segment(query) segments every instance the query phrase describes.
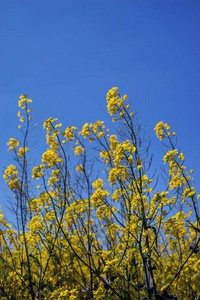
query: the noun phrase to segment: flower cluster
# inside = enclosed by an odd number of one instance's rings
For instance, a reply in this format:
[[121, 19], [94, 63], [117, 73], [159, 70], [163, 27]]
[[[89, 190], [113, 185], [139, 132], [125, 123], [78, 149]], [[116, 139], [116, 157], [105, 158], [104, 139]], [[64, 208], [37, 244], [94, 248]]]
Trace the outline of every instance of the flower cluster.
[[18, 177], [19, 173], [19, 172], [16, 168], [16, 166], [12, 165], [11, 165], [7, 167], [4, 173], [4, 176], [2, 176], [6, 179], [5, 183], [6, 182], [11, 190], [18, 190], [20, 185]]
[[[161, 120], [160, 123], [159, 121], [154, 129], [156, 132], [157, 137], [161, 140], [162, 140], [166, 137], [169, 137], [170, 135], [170, 131], [171, 127], [166, 123], [164, 124]], [[175, 134], [173, 131], [172, 136], [175, 136]]]

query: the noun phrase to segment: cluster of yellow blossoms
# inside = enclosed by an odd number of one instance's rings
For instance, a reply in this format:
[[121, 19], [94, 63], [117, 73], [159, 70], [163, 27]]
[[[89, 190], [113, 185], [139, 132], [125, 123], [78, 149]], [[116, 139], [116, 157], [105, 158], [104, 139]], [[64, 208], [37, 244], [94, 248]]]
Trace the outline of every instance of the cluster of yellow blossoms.
[[[160, 123], [159, 121], [154, 129], [156, 132], [157, 137], [161, 140], [162, 140], [166, 137], [169, 137], [170, 135], [170, 131], [171, 127], [166, 123], [165, 124], [161, 121]], [[175, 136], [175, 132], [174, 133], [173, 131], [172, 136]]]

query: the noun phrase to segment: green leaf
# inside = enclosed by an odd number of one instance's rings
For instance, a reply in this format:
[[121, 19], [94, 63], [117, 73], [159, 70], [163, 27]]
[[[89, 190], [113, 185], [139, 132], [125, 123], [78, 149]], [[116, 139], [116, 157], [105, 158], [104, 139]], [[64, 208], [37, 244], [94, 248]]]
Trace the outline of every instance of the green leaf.
[[29, 280], [29, 276], [30, 275], [26, 274], [25, 275], [21, 277], [25, 280]]
[[187, 220], [187, 222], [191, 225], [189, 227], [200, 233], [200, 229], [196, 227], [190, 222]]
[[35, 255], [29, 254], [29, 258], [30, 256], [40, 267], [40, 264], [37, 258], [38, 257], [33, 256]]

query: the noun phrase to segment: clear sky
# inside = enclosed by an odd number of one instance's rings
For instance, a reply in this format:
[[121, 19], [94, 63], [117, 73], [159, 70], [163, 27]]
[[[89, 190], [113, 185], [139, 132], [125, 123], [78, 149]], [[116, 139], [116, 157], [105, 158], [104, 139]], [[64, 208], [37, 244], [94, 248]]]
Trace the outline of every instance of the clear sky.
[[[57, 117], [64, 127], [71, 126], [81, 127], [86, 122], [94, 122], [98, 120], [108, 121], [108, 115], [106, 109], [106, 92], [114, 86], [118, 86], [122, 94], [127, 94], [133, 108], [138, 110], [138, 117], [145, 126], [147, 133], [151, 135], [152, 143], [152, 151], [155, 155], [155, 164], [162, 164], [161, 154], [162, 150], [161, 144], [157, 139], [153, 130], [157, 122], [161, 120], [170, 124], [172, 128], [177, 134], [181, 151], [187, 151], [186, 156], [187, 166], [195, 169], [196, 186], [199, 186], [200, 170], [200, 129], [199, 123], [200, 103], [200, 1], [192, 0], [78, 0], [0, 0], [0, 97], [0, 132], [1, 154], [0, 167], [3, 176], [3, 168], [11, 163], [11, 157], [6, 144], [10, 137], [19, 137], [18, 128], [17, 106], [18, 98], [21, 94], [28, 94], [33, 101], [33, 114], [34, 122], [38, 124], [36, 138], [38, 142], [36, 146], [38, 159], [44, 149], [45, 133], [42, 128], [43, 121], [50, 117]], [[5, 209], [7, 188], [1, 175], [0, 182], [0, 203]]]

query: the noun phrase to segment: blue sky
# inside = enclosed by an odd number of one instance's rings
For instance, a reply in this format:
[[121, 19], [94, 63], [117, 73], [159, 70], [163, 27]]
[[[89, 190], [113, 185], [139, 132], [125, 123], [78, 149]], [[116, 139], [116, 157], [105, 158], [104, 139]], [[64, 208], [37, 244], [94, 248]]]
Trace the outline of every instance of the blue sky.
[[[33, 114], [34, 122], [38, 124], [36, 138], [38, 142], [36, 146], [39, 161], [45, 141], [45, 133], [42, 128], [43, 121], [51, 116], [58, 118], [64, 127], [71, 126], [81, 127], [85, 122], [94, 122], [98, 120], [110, 121], [106, 109], [106, 92], [114, 86], [118, 86], [122, 94], [127, 94], [133, 108], [138, 110], [138, 117], [145, 126], [147, 134], [151, 135], [152, 143], [151, 151], [155, 154], [155, 165], [162, 164], [162, 150], [161, 143], [157, 140], [153, 129], [158, 121], [168, 122], [177, 134], [181, 150], [186, 151], [186, 165], [190, 168], [195, 168], [196, 184], [198, 188], [200, 173], [200, 132], [199, 128], [200, 96], [200, 2], [196, 0], [169, 0], [163, 1], [151, 0], [71, 0], [7, 0], [0, 2], [0, 35], [1, 39], [0, 56], [0, 130], [1, 152], [0, 168], [3, 174], [4, 167], [11, 163], [11, 157], [6, 145], [9, 137], [19, 137], [17, 110], [18, 97], [22, 94], [28, 94], [33, 101]], [[4, 209], [7, 202], [8, 191], [1, 176], [0, 182], [1, 196], [0, 203]]]

